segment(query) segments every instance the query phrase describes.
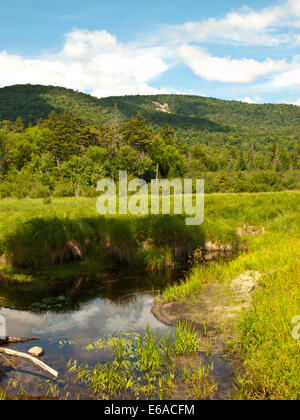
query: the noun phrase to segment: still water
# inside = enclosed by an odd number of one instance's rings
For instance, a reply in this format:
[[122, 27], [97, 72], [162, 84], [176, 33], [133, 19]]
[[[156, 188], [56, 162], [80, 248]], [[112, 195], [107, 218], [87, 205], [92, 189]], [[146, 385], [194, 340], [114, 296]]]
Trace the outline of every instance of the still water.
[[[147, 325], [153, 330], [159, 329], [163, 335], [168, 328], [152, 315], [151, 310], [157, 293], [162, 290], [169, 284], [177, 282], [184, 277], [184, 270], [171, 270], [150, 274], [143, 271], [128, 271], [123, 269], [119, 271], [111, 271], [93, 278], [82, 278], [59, 282], [52, 281], [39, 290], [24, 290], [0, 288], [0, 315], [5, 316], [7, 328], [7, 335], [17, 337], [39, 336], [41, 340], [12, 346], [13, 349], [25, 352], [32, 346], [41, 346], [45, 352], [42, 360], [47, 364], [58, 371], [60, 380], [66, 377], [68, 359], [73, 358], [85, 363], [96, 363], [99, 358], [98, 354], [84, 350], [85, 346], [101, 337], [120, 332], [134, 331], [144, 335]], [[0, 371], [0, 379], [2, 387], [6, 386], [9, 380], [18, 379], [22, 382], [26, 395], [36, 396], [43, 395], [41, 384], [48, 376], [29, 363], [25, 362], [18, 362], [16, 370], [9, 366], [2, 367]]]

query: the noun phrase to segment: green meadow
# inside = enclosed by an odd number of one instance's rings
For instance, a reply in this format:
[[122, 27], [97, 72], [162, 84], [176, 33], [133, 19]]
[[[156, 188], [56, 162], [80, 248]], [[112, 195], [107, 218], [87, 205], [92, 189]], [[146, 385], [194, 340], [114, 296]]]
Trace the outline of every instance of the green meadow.
[[3, 272], [11, 267], [17, 274], [18, 270], [32, 272], [52, 267], [54, 271], [59, 272], [61, 265], [71, 262], [70, 268], [76, 266], [76, 270], [83, 268], [88, 264], [115, 265], [123, 264], [146, 267], [151, 270], [174, 266], [185, 262], [195, 249], [204, 246], [207, 237], [215, 240], [232, 242], [238, 244], [239, 238], [231, 225], [225, 221], [213, 226], [212, 220], [203, 226], [196, 226], [190, 229], [186, 224], [184, 215], [109, 216], [105, 217], [98, 214], [96, 210], [96, 198], [56, 198], [50, 202], [40, 199], [4, 199], [0, 201], [0, 252], [2, 256]]
[[[20, 200], [9, 198], [0, 200], [0, 280], [13, 285], [23, 282], [42, 287], [43, 281], [54, 276], [62, 281], [71, 274], [113, 266], [139, 266], [153, 271], [190, 262], [190, 269], [181, 283], [168, 286], [157, 298], [158, 304], [174, 302], [195, 302], [209, 284], [225, 285], [246, 272], [260, 273], [259, 286], [255, 290], [249, 307], [239, 312], [228, 331], [224, 349], [226, 356], [232, 359], [235, 367], [236, 399], [300, 399], [300, 385], [299, 373], [300, 355], [300, 341], [292, 337], [292, 318], [300, 314], [300, 193], [296, 191], [248, 194], [211, 194], [205, 196], [205, 222], [200, 226], [186, 226], [184, 216], [100, 216], [96, 211], [96, 198], [86, 198], [24, 199]], [[128, 388], [139, 395], [153, 395], [153, 389], [159, 389], [164, 397], [172, 391], [173, 370], [166, 367], [164, 353], [159, 352], [158, 362], [168, 372], [165, 385], [162, 377], [155, 374], [153, 381], [146, 384], [126, 382], [136, 366], [125, 364], [120, 371], [117, 365], [90, 367], [71, 364], [70, 368], [77, 381], [85, 383], [92, 392], [106, 397], [119, 396]], [[200, 397], [201, 383], [205, 385], [201, 397], [208, 398], [213, 394], [208, 375], [200, 366], [198, 373], [185, 370], [185, 383], [193, 387], [193, 396]], [[220, 246], [229, 245], [232, 252], [228, 257], [206, 262], [205, 257], [205, 248], [208, 241]], [[144, 353], [152, 350], [137, 343], [140, 354], [139, 369], [144, 372], [143, 362], [149, 362]], [[119, 345], [128, 357], [128, 339], [121, 336]], [[151, 336], [150, 343], [160, 349], [159, 337]], [[116, 350], [119, 343], [111, 340], [107, 342], [101, 342], [101, 346], [112, 345]], [[176, 344], [170, 338], [168, 344], [164, 343], [165, 351]], [[106, 378], [111, 374], [115, 381], [109, 384]], [[122, 389], [112, 385], [121, 380]]]
[[[243, 399], [300, 399], [300, 389], [299, 367], [300, 359], [300, 341], [293, 338], [292, 331], [295, 326], [292, 322], [293, 318], [300, 313], [300, 218], [299, 193], [280, 193], [282, 194], [238, 195], [213, 196], [207, 203], [206, 212], [208, 218], [213, 214], [219, 222], [231, 222], [234, 227], [243, 222], [265, 227], [263, 235], [251, 236], [244, 235], [248, 248], [231, 261], [215, 261], [208, 265], [198, 264], [194, 267], [181, 284], [168, 287], [159, 299], [164, 302], [181, 301], [186, 302], [196, 298], [209, 284], [228, 284], [240, 275], [250, 271], [262, 274], [253, 297], [250, 308], [241, 312], [229, 330], [229, 336], [226, 345], [226, 353], [237, 358], [237, 397]], [[219, 314], [221, 325], [222, 313]]]
[[258, 229], [263, 227], [273, 233], [297, 230], [299, 199], [299, 192], [285, 192], [281, 193], [237, 194], [214, 194], [205, 196], [205, 222], [200, 226], [188, 227], [185, 223], [185, 216], [178, 215], [116, 216], [103, 217], [96, 212], [96, 198], [57, 198], [50, 201], [41, 199], [1, 199], [0, 204], [0, 251], [2, 265], [23, 269], [35, 270], [46, 267], [54, 267], [64, 263], [89, 260], [102, 261], [118, 264], [143, 264], [148, 268], [160, 268], [173, 265], [192, 255], [195, 250], [204, 246], [205, 242], [212, 241], [220, 244], [229, 243], [236, 247], [243, 241], [237, 233], [237, 229], [245, 224], [251, 225]]

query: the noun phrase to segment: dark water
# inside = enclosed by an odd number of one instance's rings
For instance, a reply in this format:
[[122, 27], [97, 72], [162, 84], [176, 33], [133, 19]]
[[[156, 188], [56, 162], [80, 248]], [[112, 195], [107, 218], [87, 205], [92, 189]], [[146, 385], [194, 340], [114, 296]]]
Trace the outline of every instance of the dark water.
[[[99, 360], [99, 354], [85, 350], [84, 347], [101, 337], [120, 332], [134, 331], [144, 335], [147, 325], [153, 330], [158, 329], [164, 335], [167, 331], [167, 327], [152, 315], [151, 310], [157, 293], [162, 290], [169, 284], [180, 281], [184, 276], [185, 270], [171, 270], [150, 274], [143, 271], [122, 270], [118, 271], [111, 271], [93, 278], [81, 278], [57, 282], [53, 281], [39, 289], [23, 289], [0, 288], [0, 314], [6, 318], [7, 328], [7, 335], [18, 337], [39, 336], [41, 340], [12, 346], [13, 349], [25, 352], [33, 346], [41, 346], [45, 352], [42, 360], [47, 364], [58, 371], [60, 380], [67, 380], [67, 363], [69, 359], [75, 359], [85, 363], [94, 364]], [[0, 370], [0, 384], [4, 389], [12, 379], [18, 379], [24, 388], [25, 395], [36, 396], [45, 395], [45, 381], [51, 377], [25, 361], [17, 362], [16, 369], [6, 364]], [[214, 360], [216, 376], [228, 376], [228, 368], [220, 358]], [[81, 389], [74, 387], [70, 390], [74, 396], [78, 393], [82, 399]]]

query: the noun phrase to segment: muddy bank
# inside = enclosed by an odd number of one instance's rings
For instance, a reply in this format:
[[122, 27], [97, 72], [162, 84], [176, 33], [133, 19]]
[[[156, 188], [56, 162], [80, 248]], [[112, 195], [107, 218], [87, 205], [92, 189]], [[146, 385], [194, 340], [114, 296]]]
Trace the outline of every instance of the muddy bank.
[[248, 309], [251, 303], [253, 293], [259, 286], [259, 280], [262, 276], [260, 272], [249, 271], [242, 274], [228, 283], [220, 283], [216, 282], [203, 285], [200, 293], [196, 296], [187, 298], [181, 301], [169, 302], [164, 302], [157, 304], [152, 308], [152, 312], [157, 319], [169, 326], [173, 326], [179, 322], [189, 322], [199, 333], [200, 338], [199, 345], [199, 352], [206, 355], [206, 363], [211, 363], [214, 367], [211, 374], [219, 389], [217, 399], [233, 398], [235, 394], [234, 382], [234, 367], [232, 357], [226, 353], [226, 345], [228, 341], [233, 339], [236, 334], [235, 325], [241, 311]]
[[252, 294], [259, 284], [259, 280], [262, 276], [259, 272], [249, 271], [242, 274], [229, 283], [219, 283], [219, 282], [204, 284], [200, 293], [193, 297], [187, 298], [181, 301], [168, 302], [164, 302], [157, 304], [152, 308], [152, 312], [156, 317], [167, 325], [173, 326], [178, 322], [191, 322], [195, 328], [202, 333], [208, 330], [212, 332], [221, 329], [232, 329], [232, 322], [236, 320], [238, 315], [242, 310], [247, 308], [251, 302]]
[[207, 242], [206, 242], [204, 247], [202, 251], [203, 255], [203, 260], [206, 261], [210, 261], [223, 258], [228, 258], [232, 257], [237, 253], [246, 249], [246, 248], [245, 244], [241, 243], [237, 244], [225, 244], [227, 243], [221, 244], [209, 241]]

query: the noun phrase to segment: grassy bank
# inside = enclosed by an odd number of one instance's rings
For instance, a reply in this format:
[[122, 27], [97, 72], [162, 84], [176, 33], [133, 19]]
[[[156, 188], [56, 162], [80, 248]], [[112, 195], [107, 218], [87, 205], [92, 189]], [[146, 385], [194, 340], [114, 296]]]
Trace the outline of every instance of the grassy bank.
[[[247, 250], [231, 261], [220, 261], [205, 265], [196, 265], [181, 284], [168, 287], [160, 298], [160, 302], [182, 302], [187, 307], [189, 301], [191, 309], [197, 305], [201, 308], [203, 297], [211, 285], [219, 284], [220, 288], [234, 280], [244, 273], [260, 273], [259, 283], [253, 295], [251, 304], [247, 310], [242, 310], [228, 326], [227, 339], [223, 350], [238, 357], [238, 397], [252, 399], [299, 399], [300, 395], [299, 365], [300, 359], [300, 342], [291, 337], [294, 326], [292, 322], [293, 317], [300, 314], [300, 263], [300, 233], [299, 194], [278, 194], [247, 196], [236, 195], [234, 205], [230, 196], [214, 196], [213, 200], [217, 205], [206, 208], [208, 214], [216, 209], [216, 218], [222, 215], [225, 220], [232, 218], [233, 225], [243, 217], [245, 223], [254, 223], [265, 228], [264, 234], [255, 236], [245, 236], [247, 243]], [[221, 327], [223, 314], [220, 312], [218, 323]], [[188, 309], [185, 316], [189, 318]], [[233, 307], [237, 303], [231, 301]], [[217, 331], [217, 335], [223, 331]]]
[[160, 269], [166, 267], [172, 267], [187, 260], [196, 248], [203, 248], [207, 238], [221, 242], [226, 241], [236, 245], [239, 241], [238, 236], [230, 224], [223, 221], [215, 224], [209, 219], [205, 225], [191, 228], [186, 226], [184, 216], [117, 216], [103, 217], [96, 212], [96, 199], [70, 198], [68, 199], [55, 199], [49, 204], [44, 204], [43, 200], [36, 200], [26, 199], [22, 200], [6, 199], [0, 200], [0, 262], [2, 266], [1, 272], [8, 276], [13, 272], [20, 277], [22, 270], [27, 269], [29, 273], [36, 272], [52, 267], [56, 273], [64, 271], [56, 268], [64, 264], [78, 262], [76, 269], [80, 272], [93, 265], [129, 264], [137, 266], [144, 266], [150, 269]]
[[276, 223], [286, 226], [292, 223], [299, 204], [299, 194], [294, 192], [285, 193], [247, 194], [230, 194], [206, 196], [204, 225], [197, 227], [187, 227], [183, 216], [143, 216], [139, 217], [129, 216], [103, 217], [96, 212], [96, 199], [80, 198], [56, 199], [45, 205], [43, 201], [27, 199], [21, 200], [8, 199], [0, 200], [0, 251], [2, 266], [7, 265], [18, 268], [34, 270], [76, 261], [92, 260], [102, 264], [107, 263], [143, 265], [151, 269], [174, 265], [190, 256], [196, 249], [203, 248], [206, 241], [236, 244], [240, 241], [236, 229], [244, 224], [250, 224], [258, 228]]

